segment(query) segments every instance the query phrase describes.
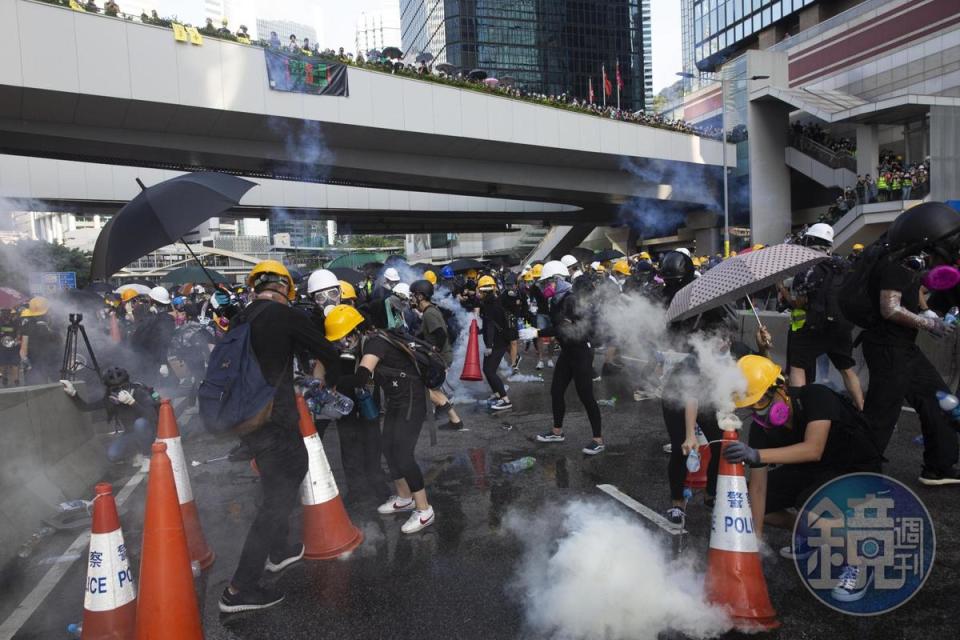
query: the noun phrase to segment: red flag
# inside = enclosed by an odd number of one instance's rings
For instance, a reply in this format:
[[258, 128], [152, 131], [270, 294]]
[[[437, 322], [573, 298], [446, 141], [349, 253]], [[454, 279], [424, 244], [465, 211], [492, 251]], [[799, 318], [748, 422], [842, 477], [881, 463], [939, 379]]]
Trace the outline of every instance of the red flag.
[[620, 69], [619, 64], [619, 60], [616, 63], [616, 82], [618, 89], [622, 90], [624, 86], [623, 80]]
[[612, 95], [612, 84], [607, 76], [605, 69], [605, 65], [602, 66], [603, 90], [606, 97]]
[[589, 104], [593, 105], [594, 99], [594, 92], [592, 82], [592, 76], [588, 81], [588, 98]]

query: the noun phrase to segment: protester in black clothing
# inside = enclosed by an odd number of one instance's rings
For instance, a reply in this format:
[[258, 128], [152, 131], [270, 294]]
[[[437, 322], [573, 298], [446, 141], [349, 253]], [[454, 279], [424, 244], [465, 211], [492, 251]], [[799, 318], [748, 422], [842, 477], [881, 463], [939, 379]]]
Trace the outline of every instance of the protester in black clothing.
[[20, 352], [20, 362], [24, 369], [24, 384], [33, 385], [54, 382], [59, 379], [59, 373], [63, 360], [63, 341], [49, 315], [49, 303], [44, 297], [36, 297], [30, 300], [29, 308], [21, 313], [22, 318]]
[[283, 600], [283, 595], [259, 585], [264, 570], [275, 573], [303, 557], [303, 544], [291, 546], [287, 540], [290, 514], [299, 502], [299, 488], [307, 469], [307, 454], [300, 431], [293, 380], [293, 358], [297, 350], [304, 349], [322, 362], [329, 376], [337, 377], [339, 354], [307, 315], [290, 307], [288, 303], [295, 298], [294, 283], [287, 269], [279, 262], [268, 260], [257, 264], [247, 278], [247, 283], [256, 293], [256, 300], [234, 319], [233, 326], [249, 321], [251, 345], [265, 379], [276, 389], [272, 411], [266, 423], [257, 430], [241, 435], [241, 441], [254, 457], [258, 466], [264, 498], [247, 536], [235, 574], [220, 598], [219, 609], [227, 613], [273, 606]]
[[545, 297], [550, 303], [550, 328], [540, 333], [556, 337], [561, 349], [551, 384], [551, 396], [553, 419], [553, 429], [536, 437], [539, 442], [562, 442], [566, 439], [562, 429], [565, 415], [565, 392], [572, 380], [578, 396], [583, 404], [591, 426], [593, 439], [581, 450], [589, 456], [604, 452], [605, 446], [602, 437], [600, 412], [593, 393], [593, 350], [590, 342], [596, 325], [592, 312], [591, 299], [595, 292], [595, 280], [582, 276], [572, 285], [565, 280], [566, 267], [558, 261], [551, 261], [544, 265], [540, 281]]
[[2, 309], [0, 313], [0, 382], [4, 386], [18, 386], [20, 382], [20, 331], [21, 325], [14, 309]]
[[952, 333], [953, 327], [947, 326], [941, 318], [921, 316], [920, 299], [921, 274], [914, 267], [931, 268], [939, 264], [954, 264], [957, 259], [960, 234], [960, 214], [943, 203], [927, 202], [912, 208], [897, 218], [888, 232], [889, 253], [874, 266], [869, 285], [869, 295], [875, 300], [882, 320], [875, 326], [864, 331], [862, 337], [864, 357], [869, 368], [870, 380], [864, 411], [876, 431], [876, 441], [881, 453], [885, 450], [899, 417], [904, 398], [916, 410], [924, 439], [923, 465], [919, 480], [924, 485], [935, 486], [960, 484], [960, 474], [955, 467], [960, 453], [956, 433], [937, 401], [936, 392], [947, 391], [947, 386], [936, 369], [915, 343], [920, 329], [939, 337]]
[[498, 374], [498, 368], [509, 348], [512, 335], [510, 317], [498, 300], [496, 284], [492, 276], [482, 276], [477, 284], [481, 302], [480, 311], [484, 349], [484, 354], [482, 366], [484, 376], [493, 391], [490, 408], [493, 411], [504, 411], [512, 408], [512, 404], [508, 396], [505, 384]]
[[360, 360], [355, 374], [341, 377], [338, 383], [340, 387], [358, 389], [366, 387], [372, 377], [384, 391], [385, 411], [381, 441], [385, 458], [395, 485], [396, 494], [378, 508], [378, 512], [384, 515], [413, 511], [401, 528], [402, 533], [414, 533], [434, 523], [435, 514], [427, 499], [423, 476], [414, 454], [426, 413], [426, 389], [413, 357], [387, 332], [376, 330], [363, 335], [366, 328], [363, 317], [352, 307], [341, 305], [330, 312], [325, 320], [326, 336], [344, 352], [359, 354]]
[[125, 462], [136, 456], [149, 456], [152, 444], [156, 437], [158, 414], [159, 398], [150, 387], [131, 381], [127, 370], [117, 367], [110, 367], [103, 372], [102, 379], [105, 389], [103, 397], [98, 400], [89, 402], [80, 397], [73, 383], [67, 380], [60, 381], [66, 394], [72, 398], [82, 412], [105, 410], [109, 421], [120, 434], [108, 445], [107, 456], [110, 461], [116, 463]]
[[526, 297], [522, 295], [516, 282], [512, 285], [505, 285], [504, 290], [500, 297], [500, 303], [504, 310], [512, 316], [514, 320], [509, 330], [510, 343], [509, 350], [510, 364], [514, 374], [519, 374], [519, 365], [521, 357], [519, 351], [519, 321], [528, 315]]
[[[449, 369], [453, 362], [452, 340], [449, 335], [446, 320], [442, 312], [432, 301], [434, 286], [428, 280], [418, 280], [410, 285], [412, 307], [421, 315], [419, 338], [433, 345]], [[431, 401], [435, 407], [435, 415], [446, 413], [449, 421], [439, 429], [458, 430], [464, 429], [464, 424], [442, 389], [428, 389]]]
[[136, 354], [137, 367], [135, 372], [141, 380], [154, 387], [160, 386], [161, 379], [169, 377], [168, 357], [176, 328], [175, 313], [172, 308], [169, 293], [162, 287], [156, 287], [149, 292], [154, 312], [142, 316], [136, 323], [130, 338], [130, 344]]

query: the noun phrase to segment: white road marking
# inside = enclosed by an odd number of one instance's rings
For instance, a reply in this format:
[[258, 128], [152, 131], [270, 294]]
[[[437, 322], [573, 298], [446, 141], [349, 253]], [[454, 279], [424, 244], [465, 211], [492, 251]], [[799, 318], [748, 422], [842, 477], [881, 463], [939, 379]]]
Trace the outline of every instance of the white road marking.
[[596, 487], [602, 491], [645, 518], [671, 535], [679, 535], [687, 533], [685, 529], [677, 527], [671, 523], [663, 516], [624, 493], [619, 490], [616, 486], [608, 484], [601, 484]]

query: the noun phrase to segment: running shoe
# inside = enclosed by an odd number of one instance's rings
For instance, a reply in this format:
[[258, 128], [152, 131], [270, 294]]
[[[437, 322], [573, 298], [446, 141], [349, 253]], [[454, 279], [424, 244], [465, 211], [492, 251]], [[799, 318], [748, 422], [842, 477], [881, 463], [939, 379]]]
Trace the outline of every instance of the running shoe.
[[543, 370], [544, 368], [544, 362], [541, 360], [539, 360], [535, 368], [537, 370]]
[[501, 398], [491, 404], [490, 407], [491, 411], [502, 411], [512, 409], [513, 407], [512, 403], [509, 400]]
[[808, 545], [806, 537], [801, 536], [797, 536], [793, 543], [789, 546], [782, 547], [779, 552], [780, 556], [789, 560], [805, 560], [815, 553]]
[[[844, 565], [842, 569], [840, 578], [837, 585], [832, 589], [831, 597], [836, 600], [842, 602], [854, 602], [863, 598], [866, 594], [872, 579], [872, 574], [868, 572], [866, 567], [848, 565]], [[865, 573], [865, 578], [862, 585], [858, 585], [862, 573]]]
[[278, 573], [282, 571], [286, 568], [300, 561], [303, 557], [305, 549], [304, 544], [296, 544], [291, 547], [279, 555], [275, 562], [274, 554], [269, 555], [265, 565], [266, 572], [274, 573]]
[[663, 445], [662, 449], [664, 453], [671, 454], [672, 452], [672, 443], [668, 443], [664, 445]]
[[432, 505], [425, 510], [414, 510], [408, 519], [401, 527], [401, 531], [406, 534], [410, 534], [415, 533], [433, 524], [435, 520], [435, 514]]
[[554, 362], [553, 358], [549, 358], [547, 362], [547, 367], [550, 368], [554, 368], [555, 365]]
[[557, 434], [551, 430], [543, 434], [538, 434], [536, 437], [537, 441], [542, 442], [548, 443], [555, 442], [561, 442], [565, 441], [565, 437], [563, 433]]
[[583, 447], [582, 452], [587, 455], [597, 455], [605, 450], [605, 446], [603, 443], [599, 443], [593, 440], [591, 440], [587, 446]]
[[466, 429], [462, 420], [460, 422], [456, 422], [448, 421], [438, 427], [439, 430], [452, 431], [461, 431]]
[[519, 371], [520, 364], [522, 360], [522, 356], [518, 353], [517, 357], [512, 366], [515, 372]]
[[377, 510], [379, 514], [386, 515], [397, 513], [411, 511], [415, 510], [415, 501], [411, 498], [401, 498], [398, 496], [391, 496], [385, 503], [379, 506]]
[[683, 509], [679, 507], [673, 507], [667, 510], [666, 515], [667, 520], [672, 524], [676, 526], [682, 526], [685, 518], [685, 513]]
[[594, 371], [592, 379], [593, 382], [598, 382], [602, 380], [602, 375]]
[[233, 613], [257, 610], [268, 608], [278, 604], [284, 600], [284, 595], [276, 591], [258, 586], [245, 591], [233, 594], [226, 587], [219, 600], [219, 611], [226, 613]]
[[960, 484], [960, 475], [956, 470], [951, 469], [946, 472], [940, 472], [924, 467], [919, 477], [919, 482], [927, 486], [940, 486]]

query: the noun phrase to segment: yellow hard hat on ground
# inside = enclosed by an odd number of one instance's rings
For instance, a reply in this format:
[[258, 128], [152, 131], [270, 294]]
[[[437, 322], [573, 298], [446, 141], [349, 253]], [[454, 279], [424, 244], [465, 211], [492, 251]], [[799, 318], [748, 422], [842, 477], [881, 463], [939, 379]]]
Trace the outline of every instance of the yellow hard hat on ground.
[[747, 355], [738, 360], [737, 365], [747, 383], [747, 389], [745, 395], [735, 394], [733, 399], [736, 407], [741, 408], [756, 404], [782, 376], [781, 367], [766, 357], [755, 355]]
[[434, 271], [428, 270], [424, 272], [423, 278], [429, 282], [433, 285], [437, 285], [437, 277]]
[[542, 264], [538, 264], [533, 266], [530, 272], [533, 279], [539, 278], [542, 274], [543, 266]]
[[628, 263], [624, 260], [620, 260], [614, 264], [612, 270], [617, 273], [627, 276], [631, 275], [630, 269]]
[[494, 278], [488, 275], [485, 275], [480, 278], [477, 284], [478, 290], [489, 289], [496, 289], [497, 286]]
[[45, 297], [33, 297], [29, 302], [29, 307], [21, 313], [21, 317], [35, 317], [45, 315], [49, 309], [49, 302]]
[[332, 342], [340, 340], [349, 334], [363, 322], [363, 316], [353, 306], [340, 304], [334, 307], [327, 315], [324, 322], [324, 326], [326, 338]]
[[247, 277], [246, 284], [252, 288], [256, 288], [258, 284], [271, 281], [277, 281], [278, 277], [282, 278], [287, 282], [288, 286], [287, 298], [291, 301], [295, 299], [296, 295], [296, 289], [292, 278], [286, 267], [278, 261], [274, 260], [265, 260], [256, 264]]
[[341, 300], [357, 299], [356, 291], [353, 285], [346, 281], [340, 280], [339, 285], [341, 292]]

